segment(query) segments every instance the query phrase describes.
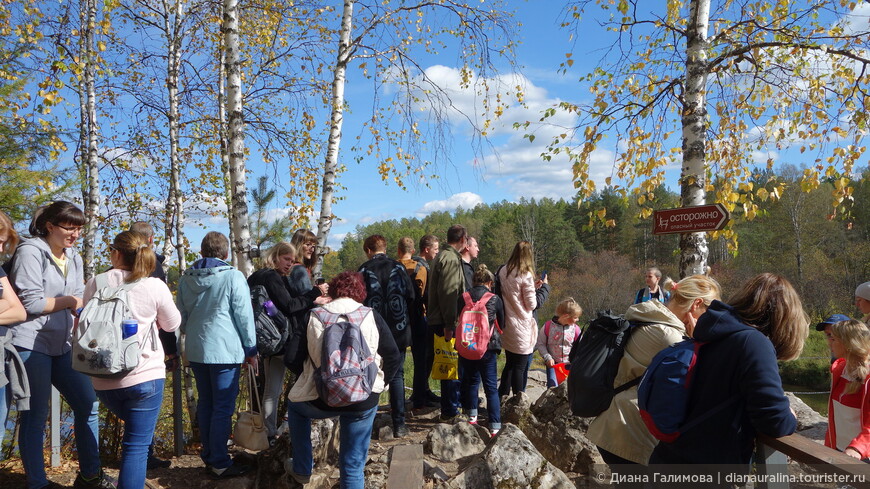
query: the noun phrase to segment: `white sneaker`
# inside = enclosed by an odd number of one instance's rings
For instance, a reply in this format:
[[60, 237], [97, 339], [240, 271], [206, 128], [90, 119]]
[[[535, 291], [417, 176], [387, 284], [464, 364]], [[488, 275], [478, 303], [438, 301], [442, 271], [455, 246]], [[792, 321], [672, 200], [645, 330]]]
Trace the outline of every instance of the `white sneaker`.
[[494, 429], [492, 430], [491, 431], [491, 437], [495, 437], [498, 434], [499, 430], [500, 429]]
[[476, 416], [470, 416], [469, 419], [469, 424], [473, 425], [477, 425], [478, 423], [477, 419], [479, 418]]

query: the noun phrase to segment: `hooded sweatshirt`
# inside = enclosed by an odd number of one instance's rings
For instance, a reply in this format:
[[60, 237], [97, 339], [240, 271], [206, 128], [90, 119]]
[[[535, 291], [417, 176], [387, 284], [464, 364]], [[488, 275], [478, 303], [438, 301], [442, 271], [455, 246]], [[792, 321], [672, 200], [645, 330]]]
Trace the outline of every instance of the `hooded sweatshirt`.
[[[742, 322], [732, 307], [719, 301], [713, 301], [706, 313], [699, 318], [692, 337], [706, 343], [699, 350], [696, 366], [696, 372], [689, 395], [687, 423], [715, 409], [721, 408], [692, 429], [683, 433], [672, 443], [660, 442], [651, 456], [650, 463], [663, 464], [749, 464], [752, 456], [756, 434], [760, 432], [773, 437], [782, 437], [793, 433], [798, 425], [782, 389], [775, 349], [769, 339], [757, 329]], [[738, 402], [728, 402], [736, 397]]]
[[26, 321], [9, 328], [13, 336], [12, 343], [17, 347], [57, 357], [71, 350], [70, 338], [74, 319], [70, 310], [64, 309], [48, 314], [43, 313], [48, 298], [67, 296], [82, 297], [84, 290], [84, 276], [82, 260], [79, 254], [71, 248], [65, 249], [67, 274], [64, 275], [51, 256], [51, 250], [47, 242], [41, 238], [24, 239], [17, 248], [13, 258], [9, 279], [27, 313]]
[[[682, 340], [686, 332], [683, 322], [672, 313], [665, 305], [658, 301], [648, 301], [630, 306], [625, 315], [626, 319], [637, 324], [628, 341], [614, 381], [614, 387], [618, 387], [643, 375], [655, 355], [663, 349]], [[598, 446], [622, 458], [645, 465], [657, 442], [649, 432], [640, 416], [637, 397], [637, 385], [615, 395], [609, 408], [593, 420], [588, 429], [587, 438]]]
[[248, 357], [256, 355], [256, 340], [250, 290], [243, 274], [222, 260], [214, 258], [202, 258], [185, 271], [179, 281], [177, 296], [177, 304], [182, 316], [181, 330], [186, 336], [186, 356], [190, 362], [210, 364], [240, 364]]

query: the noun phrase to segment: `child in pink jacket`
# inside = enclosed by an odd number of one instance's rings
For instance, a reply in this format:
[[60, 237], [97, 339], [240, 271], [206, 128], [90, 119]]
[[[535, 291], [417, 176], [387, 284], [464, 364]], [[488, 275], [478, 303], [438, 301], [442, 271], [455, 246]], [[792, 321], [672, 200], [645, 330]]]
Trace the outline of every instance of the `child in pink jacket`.
[[558, 386], [554, 365], [567, 362], [572, 345], [581, 333], [580, 327], [576, 324], [582, 313], [582, 308], [573, 298], [569, 297], [561, 301], [557, 306], [554, 317], [545, 323], [539, 332], [536, 346], [547, 367], [547, 387], [554, 387]]

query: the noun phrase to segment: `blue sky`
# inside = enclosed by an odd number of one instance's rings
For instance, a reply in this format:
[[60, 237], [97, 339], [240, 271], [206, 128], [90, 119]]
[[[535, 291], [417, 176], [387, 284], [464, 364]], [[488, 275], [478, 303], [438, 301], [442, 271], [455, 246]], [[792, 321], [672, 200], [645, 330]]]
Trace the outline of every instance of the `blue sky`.
[[[578, 37], [571, 40], [570, 32], [559, 27], [563, 2], [532, 0], [513, 2], [522, 25], [518, 32], [517, 60], [521, 68], [518, 72], [501, 72], [503, 82], [523, 87], [525, 105], [513, 103], [491, 129], [490, 142], [494, 150], [478, 157], [470, 149], [470, 128], [458, 118], [452, 121], [451, 166], [438, 169], [439, 178], [428, 186], [409, 184], [405, 191], [390, 181], [382, 181], [376, 171], [378, 161], [372, 156], [358, 163], [352, 160], [349, 150], [362, 126], [362, 119], [370, 114], [366, 109], [370, 105], [372, 84], [358, 76], [355, 67], [348, 72], [347, 98], [352, 110], [345, 114], [341, 159], [348, 169], [339, 178], [345, 188], [333, 209], [335, 219], [328, 244], [337, 250], [343, 237], [358, 226], [382, 220], [424, 216], [434, 211], [451, 211], [459, 207], [470, 208], [478, 204], [546, 197], [571, 200], [574, 195], [571, 167], [567, 160], [556, 157], [546, 163], [539, 157], [556, 128], [538, 127], [535, 142], [523, 138], [525, 131], [512, 129], [515, 122], [538, 121], [541, 111], [561, 101], [580, 103], [589, 98], [588, 86], [579, 82], [579, 78], [594, 69], [613, 40], [613, 33], [607, 32], [592, 18], [585, 17]], [[426, 73], [442, 87], [456, 87], [458, 76], [455, 53], [444, 51], [438, 56], [427, 56]], [[615, 149], [604, 144], [593, 153], [589, 174], [600, 188], [613, 171]], [[197, 217], [191, 212], [186, 230], [194, 250], [206, 230], [229, 231], [226, 218], [200, 218], [200, 225], [196, 225]], [[453, 90], [452, 99], [467, 113], [480, 113], [472, 93]], [[274, 168], [268, 169], [253, 156], [246, 162], [251, 173], [247, 188], [254, 187], [260, 174], [275, 175]], [[293, 212], [278, 198], [267, 216], [272, 218], [285, 216]], [[559, 67], [570, 50], [574, 64], [567, 73], [559, 73]], [[560, 113], [554, 122], [571, 128], [575, 121], [571, 116]], [[754, 156], [760, 163], [770, 157], [779, 162], [783, 155], [779, 153], [760, 153]], [[667, 185], [675, 186], [679, 169], [675, 166], [667, 171]], [[278, 161], [279, 195], [288, 184], [281, 170], [282, 163]], [[860, 8], [863, 14], [870, 13], [870, 3], [864, 3]], [[316, 231], [316, 214], [309, 226]]]
[[[483, 203], [545, 197], [571, 199], [574, 194], [570, 164], [565, 160], [554, 159], [546, 163], [539, 157], [546, 137], [538, 136], [535, 145], [523, 138], [524, 132], [512, 129], [513, 123], [539, 119], [541, 110], [561, 100], [578, 101], [589, 93], [577, 81], [579, 76], [595, 66], [588, 64], [601, 56], [592, 52], [593, 39], [604, 41], [606, 36], [590, 31], [590, 40], [581, 40], [591, 51], [566, 74], [556, 72], [570, 47], [569, 32], [558, 27], [562, 2], [515, 2], [523, 25], [520, 29], [517, 56], [521, 69], [521, 73], [501, 73], [506, 78], [524, 86], [526, 109], [514, 103], [496, 124], [491, 137], [495, 151], [477, 159], [468, 149], [470, 132], [466, 123], [456, 122], [453, 126], [452, 167], [439, 169], [439, 179], [428, 186], [410, 184], [404, 191], [390, 181], [382, 182], [375, 169], [377, 160], [368, 158], [359, 163], [346, 161], [347, 171], [339, 176], [346, 189], [333, 208], [337, 218], [328, 242], [336, 249], [345, 235], [357, 226], [381, 220], [423, 216], [434, 211], [451, 211], [459, 207], [468, 208]], [[454, 86], [459, 69], [448, 62], [457, 60], [454, 53], [444, 53], [443, 60], [436, 59], [428, 66], [427, 73], [432, 79], [443, 80], [442, 86]], [[345, 156], [359, 130], [360, 118], [366, 114], [362, 111], [346, 115], [342, 148]], [[366, 91], [371, 85], [350, 72], [347, 91], [350, 105], [371, 96]], [[595, 179], [602, 182], [613, 162], [613, 154], [603, 150], [598, 157], [604, 165]], [[466, 110], [473, 113], [471, 93], [456, 93], [454, 99]], [[274, 208], [271, 215], [285, 215], [289, 209]], [[571, 120], [563, 118], [567, 125]]]

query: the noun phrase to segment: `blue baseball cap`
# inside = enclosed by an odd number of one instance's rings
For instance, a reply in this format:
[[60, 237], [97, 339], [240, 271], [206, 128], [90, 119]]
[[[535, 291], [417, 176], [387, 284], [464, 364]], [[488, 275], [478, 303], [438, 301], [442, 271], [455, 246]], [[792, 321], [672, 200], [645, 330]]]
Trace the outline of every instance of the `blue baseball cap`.
[[847, 321], [851, 319], [847, 316], [842, 314], [835, 314], [830, 316], [823, 321], [817, 324], [816, 327], [817, 331], [823, 331], [827, 326], [843, 321]]

